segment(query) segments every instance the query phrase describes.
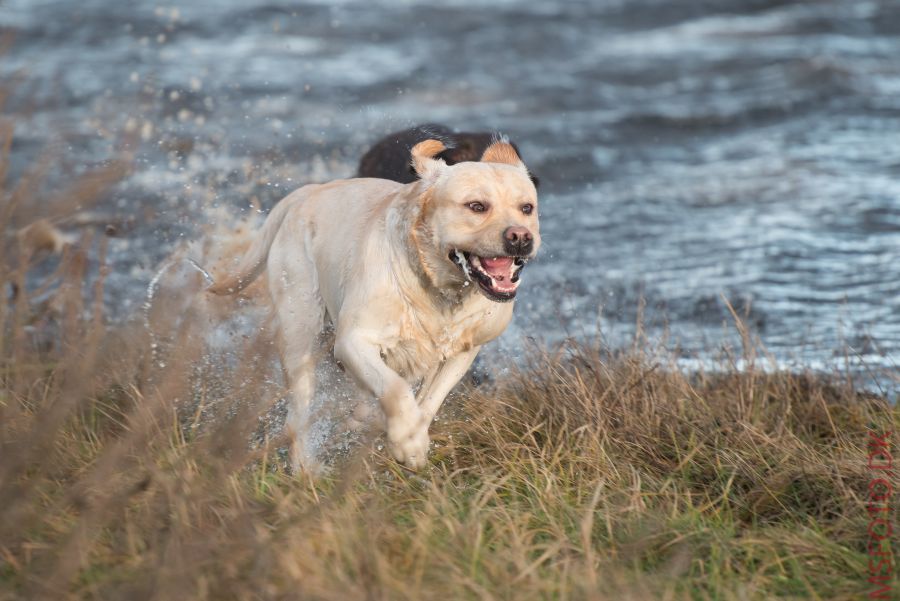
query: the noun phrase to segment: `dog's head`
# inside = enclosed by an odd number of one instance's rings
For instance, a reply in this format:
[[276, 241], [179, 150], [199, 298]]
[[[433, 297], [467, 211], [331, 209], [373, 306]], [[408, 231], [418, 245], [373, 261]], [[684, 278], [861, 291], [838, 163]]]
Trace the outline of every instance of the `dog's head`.
[[426, 140], [412, 148], [413, 166], [422, 180], [421, 210], [414, 240], [427, 271], [437, 285], [447, 284], [461, 286], [473, 284], [489, 299], [499, 302], [511, 301], [516, 295], [521, 271], [527, 261], [534, 257], [540, 245], [537, 196], [536, 189], [525, 166], [512, 146], [504, 141], [496, 141], [486, 149], [479, 162], [466, 162], [450, 165], [434, 157], [445, 149], [444, 144], [436, 140]]

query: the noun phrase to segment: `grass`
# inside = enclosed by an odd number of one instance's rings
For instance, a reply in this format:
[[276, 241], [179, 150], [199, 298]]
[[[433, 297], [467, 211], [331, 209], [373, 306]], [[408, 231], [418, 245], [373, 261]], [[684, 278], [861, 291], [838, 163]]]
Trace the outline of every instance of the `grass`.
[[[867, 582], [867, 432], [896, 431], [900, 412], [880, 397], [857, 390], [848, 377], [760, 370], [749, 342], [745, 348], [746, 369], [690, 374], [642, 344], [615, 354], [572, 343], [551, 354], [539, 352], [494, 383], [458, 388], [433, 429], [431, 464], [416, 475], [398, 467], [371, 441], [348, 455], [329, 476], [315, 481], [285, 473], [277, 450], [283, 443], [274, 431], [262, 444], [251, 445], [260, 420], [282, 391], [257, 376], [265, 342], [248, 341], [245, 358], [233, 372], [197, 370], [203, 350], [190, 330], [180, 332], [164, 361], [153, 355], [144, 329], [105, 324], [102, 311], [103, 278], [87, 274], [88, 241], [68, 248], [45, 285], [57, 293], [38, 309], [27, 300], [24, 285], [34, 260], [25, 249], [7, 262], [0, 276], [4, 297], [0, 346], [0, 599], [616, 599], [860, 599], [874, 587]], [[0, 225], [7, 231], [23, 194], [15, 187], [1, 198]], [[78, 205], [101, 193], [105, 180], [77, 191]], [[51, 332], [50, 342], [36, 343], [38, 331]]]

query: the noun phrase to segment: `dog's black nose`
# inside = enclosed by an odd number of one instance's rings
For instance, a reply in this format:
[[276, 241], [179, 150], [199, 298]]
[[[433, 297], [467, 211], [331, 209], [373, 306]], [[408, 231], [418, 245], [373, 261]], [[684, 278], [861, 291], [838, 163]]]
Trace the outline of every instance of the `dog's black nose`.
[[503, 236], [505, 249], [508, 254], [514, 256], [521, 256], [530, 254], [533, 248], [533, 235], [527, 228], [520, 226], [510, 226], [504, 232]]

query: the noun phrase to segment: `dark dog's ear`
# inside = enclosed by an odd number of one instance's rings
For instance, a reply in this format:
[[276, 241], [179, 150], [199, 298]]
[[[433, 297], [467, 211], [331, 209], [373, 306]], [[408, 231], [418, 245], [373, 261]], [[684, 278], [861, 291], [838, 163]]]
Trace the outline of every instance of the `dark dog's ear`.
[[435, 156], [447, 149], [442, 141], [430, 139], [418, 143], [411, 148], [412, 166], [418, 176], [424, 180], [429, 179], [437, 175], [442, 169], [446, 167], [446, 163], [442, 160], [434, 158]]
[[483, 153], [487, 143], [480, 141], [480, 137], [489, 138], [483, 134], [461, 133], [463, 134], [456, 134], [450, 139], [450, 143], [447, 149], [439, 154], [439, 157], [444, 159], [447, 165], [453, 165], [457, 163], [471, 161], [478, 161]]

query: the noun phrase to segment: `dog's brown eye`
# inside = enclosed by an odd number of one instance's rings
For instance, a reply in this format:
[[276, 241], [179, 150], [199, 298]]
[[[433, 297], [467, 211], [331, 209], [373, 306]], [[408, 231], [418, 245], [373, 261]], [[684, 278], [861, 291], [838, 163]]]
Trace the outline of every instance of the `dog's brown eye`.
[[479, 213], [486, 211], [486, 207], [483, 203], [479, 202], [471, 202], [467, 204], [468, 208], [474, 212]]
[[521, 209], [524, 214], [528, 215], [532, 214], [534, 208], [532, 204], [526, 204], [522, 205]]

